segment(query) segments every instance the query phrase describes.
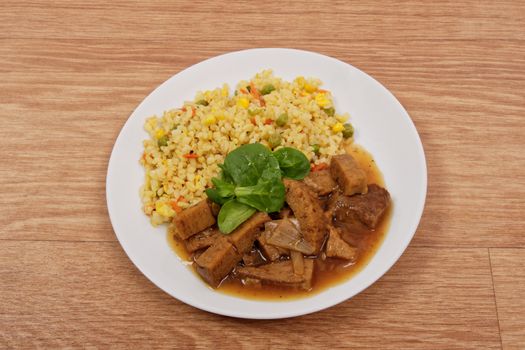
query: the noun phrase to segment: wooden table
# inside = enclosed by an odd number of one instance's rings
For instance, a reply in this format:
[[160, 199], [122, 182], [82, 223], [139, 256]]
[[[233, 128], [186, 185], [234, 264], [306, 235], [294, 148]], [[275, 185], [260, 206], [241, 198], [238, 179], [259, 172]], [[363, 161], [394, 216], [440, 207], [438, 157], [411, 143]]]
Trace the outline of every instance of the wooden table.
[[[285, 348], [476, 349], [525, 349], [525, 1], [432, 1], [372, 2], [277, 1], [226, 3], [203, 1], [37, 1], [3, 0], [0, 5], [0, 187], [0, 348], [209, 348], [248, 349]], [[295, 47], [334, 56], [371, 74], [389, 88], [407, 109], [421, 134], [428, 161], [429, 183], [426, 209], [414, 240], [394, 268], [365, 292], [333, 308], [303, 317], [273, 321], [249, 321], [217, 316], [189, 307], [156, 288], [131, 263], [116, 240], [107, 215], [104, 185], [109, 154], [121, 127], [138, 103], [154, 88], [175, 73], [199, 61], [229, 51], [255, 47]]]

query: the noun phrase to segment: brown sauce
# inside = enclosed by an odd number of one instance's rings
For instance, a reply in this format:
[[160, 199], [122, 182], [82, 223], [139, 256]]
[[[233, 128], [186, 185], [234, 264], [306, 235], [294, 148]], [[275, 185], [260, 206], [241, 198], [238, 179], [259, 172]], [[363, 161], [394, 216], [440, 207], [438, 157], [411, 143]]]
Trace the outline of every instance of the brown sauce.
[[[227, 277], [216, 291], [230, 295], [247, 299], [266, 300], [284, 300], [308, 297], [347, 280], [364, 268], [379, 248], [389, 227], [392, 210], [390, 206], [378, 227], [374, 230], [361, 228], [345, 234], [355, 237], [356, 245], [358, 249], [358, 259], [352, 263], [339, 259], [327, 258], [326, 260], [316, 259], [312, 290], [308, 291], [298, 290], [270, 285], [259, 286], [243, 285], [240, 280]], [[369, 184], [377, 184], [385, 188], [384, 180], [382, 175], [371, 155], [360, 146], [352, 144], [345, 147], [346, 151], [358, 161], [362, 169], [366, 172]], [[191, 257], [185, 249], [184, 244], [168, 234], [168, 241], [171, 247], [183, 262], [191, 262]]]

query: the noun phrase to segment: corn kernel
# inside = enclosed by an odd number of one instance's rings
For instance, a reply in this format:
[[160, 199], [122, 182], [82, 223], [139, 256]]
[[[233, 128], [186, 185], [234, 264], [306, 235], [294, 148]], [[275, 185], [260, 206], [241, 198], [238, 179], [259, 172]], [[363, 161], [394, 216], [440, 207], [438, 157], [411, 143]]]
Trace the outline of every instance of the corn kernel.
[[209, 116], [204, 120], [203, 124], [208, 126], [213, 124], [216, 123], [216, 118], [213, 116]]
[[304, 77], [300, 76], [299, 76], [295, 79], [295, 83], [296, 82], [298, 86], [302, 88], [305, 84], [305, 80]]
[[308, 83], [305, 83], [304, 88], [307, 91], [305, 92], [312, 93], [314, 92], [318, 89], [315, 86]]
[[336, 115], [335, 117], [338, 121], [342, 123], [347, 121], [347, 117], [343, 115]]
[[321, 107], [325, 107], [329, 105], [330, 104], [330, 100], [327, 98], [325, 94], [321, 93], [320, 93], [316, 95], [315, 98], [316, 103]]
[[216, 117], [217, 120], [224, 120], [225, 118], [226, 117], [222, 114], [218, 114]]
[[155, 205], [155, 209], [158, 214], [165, 217], [171, 217], [175, 215], [175, 212], [168, 203], [159, 201], [157, 201]]
[[250, 101], [246, 98], [242, 97], [237, 100], [237, 106], [247, 109], [250, 103]]
[[335, 134], [336, 133], [340, 132], [344, 130], [344, 127], [342, 123], [337, 123], [333, 125], [332, 130]]
[[166, 134], [164, 130], [162, 129], [158, 129], [155, 133], [155, 137], [156, 139], [160, 139], [162, 137]]

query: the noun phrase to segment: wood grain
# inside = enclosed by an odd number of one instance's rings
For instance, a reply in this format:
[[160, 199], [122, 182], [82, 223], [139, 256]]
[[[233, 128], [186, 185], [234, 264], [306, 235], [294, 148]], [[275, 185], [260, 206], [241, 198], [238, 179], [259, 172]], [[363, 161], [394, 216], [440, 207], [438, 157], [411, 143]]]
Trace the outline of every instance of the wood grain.
[[500, 345], [487, 249], [457, 249], [449, 250], [421, 248], [411, 248], [388, 274], [368, 290], [351, 300], [319, 313], [293, 319], [272, 321], [251, 321], [222, 317], [196, 310], [166, 295], [145, 279], [129, 262], [117, 243], [87, 242], [4, 242], [0, 248], [0, 287], [3, 292], [0, 321], [0, 347], [37, 346], [53, 347], [80, 346], [103, 348], [109, 346], [142, 348], [157, 347], [199, 348], [206, 349], [227, 344], [229, 348], [281, 349], [298, 348], [362, 348], [377, 347], [383, 349], [498, 349]]
[[473, 39], [486, 38], [498, 40], [502, 38], [523, 39], [522, 18], [525, 11], [525, 5], [519, 1], [503, 1], [483, 2], [472, 0], [459, 2], [453, 1], [439, 1], [427, 2], [414, 0], [389, 2], [379, 5], [373, 1], [354, 2], [350, 4], [345, 1], [309, 1], [307, 6], [303, 1], [228, 2], [190, 1], [152, 1], [147, 4], [141, 1], [113, 1], [109, 3], [102, 0], [92, 1], [88, 4], [77, 1], [51, 1], [27, 1], [5, 0], [1, 3], [9, 11], [2, 11], [0, 17], [0, 31], [2, 37], [28, 38], [90, 38], [103, 39], [112, 38], [152, 40], [171, 40], [178, 37], [187, 38], [196, 42], [203, 39], [218, 40], [250, 40], [255, 37], [266, 36], [277, 42], [294, 38], [315, 38], [334, 42], [342, 38], [347, 40], [392, 38], [404, 40], [411, 39]]
[[525, 329], [524, 325], [525, 321], [525, 249], [490, 249], [490, 256], [494, 285], [502, 342], [505, 349], [525, 349]]
[[[220, 53], [206, 48], [210, 43], [201, 43], [195, 48], [185, 40], [169, 44], [154, 42], [130, 47], [127, 40], [96, 41], [60, 40], [2, 40], [2, 67], [7, 70], [0, 85], [4, 92], [4, 105], [0, 117], [9, 127], [0, 131], [0, 135], [4, 140], [15, 134], [23, 134], [25, 138], [3, 145], [4, 156], [16, 170], [4, 168], [0, 181], [10, 192], [16, 188], [32, 195], [29, 202], [25, 196], [8, 196], [8, 215], [0, 219], [7, 225], [0, 237], [27, 239], [37, 236], [43, 239], [115, 240], [104, 214], [103, 188], [108, 157], [118, 130], [135, 107], [151, 90], [174, 73], [195, 62]], [[505, 247], [525, 246], [525, 236], [520, 233], [525, 221], [525, 176], [513, 177], [517, 169], [525, 168], [525, 154], [516, 150], [525, 149], [525, 105], [522, 94], [525, 89], [525, 48], [513, 42], [485, 42], [409, 42], [404, 50], [409, 58], [380, 55], [374, 52], [394, 52], [399, 43], [387, 41], [375, 44], [372, 53], [368, 42], [355, 43], [349, 51], [343, 43], [313, 45], [307, 41], [297, 42], [296, 47], [320, 51], [335, 56], [364, 68], [391, 89], [407, 108], [419, 130], [426, 150], [429, 173], [429, 192], [425, 214], [414, 244], [420, 245]], [[47, 128], [33, 128], [34, 118], [12, 119], [19, 112], [45, 119]], [[21, 208], [30, 213], [28, 221], [11, 220]], [[46, 185], [54, 187], [56, 200], [50, 202], [46, 191], [39, 192]], [[58, 214], [63, 215], [62, 225], [49, 229]], [[501, 57], [479, 59], [487, 52], [499, 52]], [[37, 167], [31, 166], [40, 159], [48, 160]], [[22, 181], [20, 174], [31, 177], [32, 181]], [[19, 93], [31, 86], [31, 94]], [[79, 222], [79, 209], [86, 218]], [[433, 57], [441, 57], [439, 62], [428, 61]], [[69, 194], [76, 188], [80, 189], [74, 197]], [[66, 178], [66, 188], [59, 185]], [[196, 48], [199, 55], [191, 54]]]
[[[487, 349], [520, 349], [525, 347], [524, 271], [525, 225], [525, 48], [525, 1], [401, 1], [397, 2], [295, 1], [236, 2], [182, 1], [79, 1], [3, 0], [0, 4], [0, 186], [0, 348], [278, 348]], [[134, 268], [117, 243], [109, 221], [105, 203], [105, 175], [110, 152], [117, 134], [131, 112], [150, 91], [179, 70], [220, 53], [254, 47], [291, 47], [315, 51], [341, 59], [369, 73], [390, 89], [407, 109], [419, 131], [426, 152], [429, 178], [427, 205], [418, 231], [406, 254], [381, 280], [353, 299], [320, 313], [287, 320], [255, 322], [222, 317], [198, 311], [164, 294]]]

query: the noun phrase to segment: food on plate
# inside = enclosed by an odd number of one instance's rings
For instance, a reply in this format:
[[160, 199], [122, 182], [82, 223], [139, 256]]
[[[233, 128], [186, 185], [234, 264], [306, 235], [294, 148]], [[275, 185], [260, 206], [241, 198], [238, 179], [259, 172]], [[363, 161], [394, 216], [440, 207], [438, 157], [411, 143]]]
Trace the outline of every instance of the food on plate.
[[244, 144], [259, 143], [274, 150], [284, 147], [291, 147], [303, 153], [312, 164], [323, 167], [334, 154], [340, 153], [342, 141], [351, 142], [351, 136], [345, 132], [349, 115], [335, 111], [331, 92], [321, 89], [321, 80], [301, 77], [288, 81], [277, 77], [268, 69], [257, 74], [250, 81], [240, 81], [232, 94], [227, 84], [213, 90], [198, 92], [193, 101], [186, 101], [181, 107], [165, 111], [161, 115], [148, 118], [144, 126], [150, 137], [143, 142], [144, 148], [140, 161], [145, 170], [145, 180], [140, 192], [143, 210], [153, 225], [168, 223], [182, 210], [206, 198], [205, 189], [212, 186], [211, 180], [218, 174], [227, 154]]
[[[283, 148], [272, 153], [268, 148], [260, 144], [248, 144], [240, 147], [226, 156], [220, 176], [212, 180], [214, 187], [207, 189], [208, 199], [204, 199], [195, 205], [184, 210], [173, 219], [170, 229], [175, 236], [182, 239], [198, 273], [211, 287], [219, 287], [224, 280], [230, 283], [236, 281], [248, 288], [261, 288], [268, 285], [297, 290], [311, 290], [318, 272], [315, 267], [328, 259], [348, 264], [355, 263], [360, 254], [358, 241], [378, 226], [390, 204], [390, 196], [387, 190], [376, 184], [369, 184], [365, 173], [351, 155], [343, 154], [332, 157], [329, 168], [312, 172], [305, 156], [293, 148]], [[213, 202], [221, 206], [215, 221], [210, 208]], [[197, 220], [200, 231], [195, 229]], [[364, 176], [364, 187], [360, 184]]]
[[387, 226], [391, 199], [378, 168], [370, 155], [353, 143], [354, 127], [347, 121], [350, 115], [337, 113], [330, 92], [320, 88], [320, 80], [298, 77], [290, 82], [276, 77], [268, 70], [257, 74], [251, 80], [239, 82], [232, 95], [227, 85], [217, 89], [197, 93], [194, 100], [185, 102], [182, 107], [164, 112], [161, 117], [152, 116], [144, 125], [151, 138], [144, 141], [144, 150], [140, 162], [145, 169], [145, 180], [140, 192], [144, 211], [153, 225], [168, 223], [168, 234], [180, 256], [191, 263], [198, 275], [212, 287], [242, 295], [246, 291], [278, 291], [279, 296], [319, 290], [341, 277], [364, 266], [379, 245]]

